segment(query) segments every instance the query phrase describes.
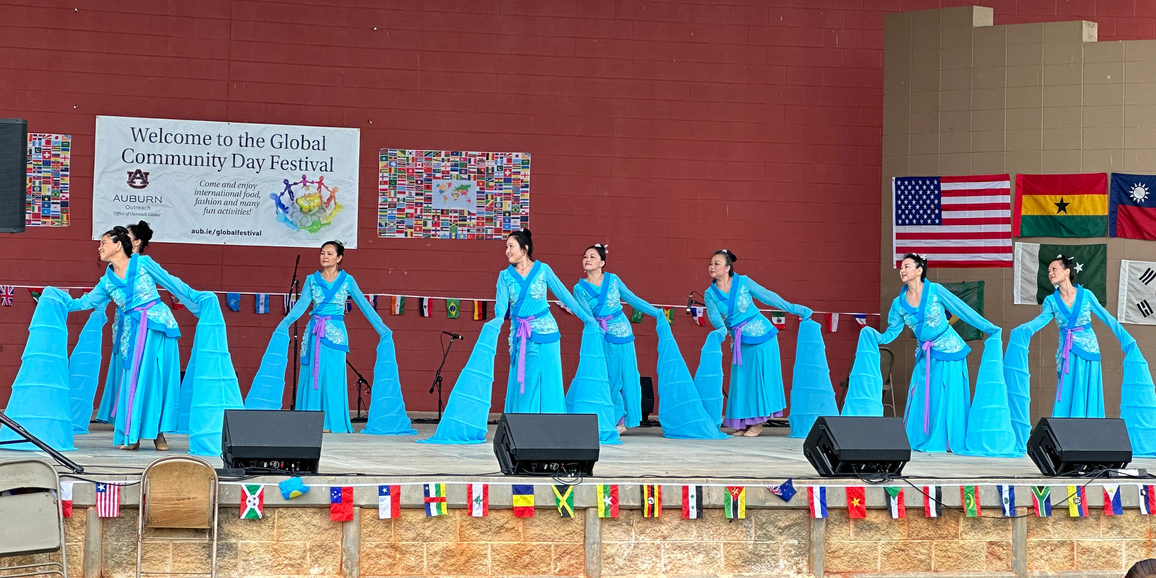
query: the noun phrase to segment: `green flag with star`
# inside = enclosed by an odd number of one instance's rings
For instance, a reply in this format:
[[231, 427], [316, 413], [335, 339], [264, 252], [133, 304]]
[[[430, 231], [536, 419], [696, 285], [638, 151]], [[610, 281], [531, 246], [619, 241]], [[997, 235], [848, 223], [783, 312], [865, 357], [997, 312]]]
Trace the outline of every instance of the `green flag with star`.
[[1101, 305], [1106, 305], [1107, 244], [1070, 245], [1023, 243], [1016, 243], [1015, 256], [1014, 304], [1041, 304], [1047, 296], [1054, 293], [1055, 288], [1048, 279], [1047, 269], [1050, 263], [1060, 255], [1071, 257], [1074, 262], [1072, 269], [1074, 283], [1082, 286], [1093, 293]]

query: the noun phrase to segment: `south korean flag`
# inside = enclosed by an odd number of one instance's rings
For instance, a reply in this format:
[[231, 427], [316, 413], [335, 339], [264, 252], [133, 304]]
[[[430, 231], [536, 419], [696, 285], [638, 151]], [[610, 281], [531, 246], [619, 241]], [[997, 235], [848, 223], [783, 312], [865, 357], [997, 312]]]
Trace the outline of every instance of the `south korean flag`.
[[1118, 301], [1117, 317], [1121, 322], [1126, 323], [1149, 325], [1156, 325], [1156, 262], [1150, 262], [1122, 260], [1121, 265]]

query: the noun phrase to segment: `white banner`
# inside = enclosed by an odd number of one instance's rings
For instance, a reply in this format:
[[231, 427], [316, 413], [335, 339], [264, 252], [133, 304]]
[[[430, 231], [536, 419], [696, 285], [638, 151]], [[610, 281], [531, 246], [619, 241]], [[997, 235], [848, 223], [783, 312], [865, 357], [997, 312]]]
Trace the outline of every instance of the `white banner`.
[[1122, 260], [1121, 264], [1117, 310], [1117, 319], [1124, 323], [1151, 325], [1156, 325], [1156, 316], [1153, 311], [1156, 306], [1156, 262], [1150, 262]]
[[352, 250], [357, 244], [359, 129], [97, 116], [93, 197], [93, 240], [114, 226], [147, 221], [155, 232], [152, 242], [318, 247], [325, 241], [336, 239]]

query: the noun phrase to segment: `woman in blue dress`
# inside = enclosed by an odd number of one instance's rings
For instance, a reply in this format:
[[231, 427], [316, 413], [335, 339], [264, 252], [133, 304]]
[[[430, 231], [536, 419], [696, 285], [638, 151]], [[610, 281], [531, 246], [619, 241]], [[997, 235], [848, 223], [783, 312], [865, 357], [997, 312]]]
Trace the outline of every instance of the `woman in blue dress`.
[[626, 302], [636, 310], [655, 318], [658, 324], [667, 323], [666, 317], [657, 309], [631, 292], [616, 274], [603, 272], [606, 264], [607, 247], [602, 244], [595, 244], [585, 250], [582, 263], [586, 276], [573, 287], [573, 295], [584, 311], [594, 317], [604, 333], [603, 346], [605, 354], [611, 397], [615, 407], [617, 428], [619, 433], [624, 433], [627, 428], [637, 427], [641, 420], [641, 386], [633, 334], [629, 320], [623, 311], [622, 302]]
[[899, 270], [903, 287], [891, 306], [888, 316], [888, 327], [879, 339], [879, 344], [889, 343], [897, 337], [905, 325], [911, 327], [919, 344], [905, 411], [905, 427], [913, 450], [928, 452], [952, 451], [964, 454], [971, 400], [970, 381], [966, 358], [971, 349], [948, 322], [948, 312], [990, 336], [999, 338], [1000, 329], [982, 317], [952, 293], [938, 284], [926, 280], [927, 264], [923, 257], [908, 253], [901, 263]]
[[[434, 435], [425, 443], [481, 443], [485, 441], [486, 424], [493, 381], [493, 369], [497, 338], [508, 310], [511, 322], [509, 341], [511, 363], [504, 408], [506, 413], [566, 413], [560, 350], [560, 332], [547, 300], [547, 289], [587, 325], [583, 339], [598, 327], [595, 319], [580, 306], [547, 264], [533, 259], [533, 242], [530, 230], [522, 229], [507, 236], [505, 254], [510, 265], [498, 275], [494, 319], [486, 323], [466, 365], [460, 374], [448, 401], [446, 411]], [[575, 382], [582, 381], [584, 390], [601, 391], [607, 388], [604, 363], [594, 372], [584, 346]], [[616, 434], [611, 425], [610, 434]]]
[[708, 317], [718, 331], [728, 333], [732, 336], [732, 359], [729, 390], [723, 426], [735, 429], [732, 435], [751, 437], [759, 436], [767, 419], [782, 415], [786, 403], [777, 330], [754, 304], [754, 299], [808, 320], [813, 311], [806, 307], [787, 302], [775, 293], [764, 288], [746, 276], [735, 274], [733, 264], [738, 258], [726, 248], [712, 254], [708, 270], [713, 282], [704, 294]]
[[351, 275], [340, 269], [345, 247], [339, 241], [329, 241], [322, 245], [320, 253], [320, 270], [308, 276], [302, 286], [302, 297], [276, 328], [246, 401], [246, 409], [280, 409], [284, 390], [288, 326], [302, 316], [312, 303], [311, 315], [301, 346], [300, 369], [295, 406], [297, 410], [324, 412], [324, 432], [353, 433], [349, 412], [346, 356], [349, 350], [348, 335], [344, 321], [347, 299], [351, 299], [381, 337], [374, 373], [374, 398], [367, 430], [375, 430], [374, 406], [379, 396], [378, 387], [390, 393], [393, 401], [391, 410], [405, 422], [395, 431], [368, 431], [373, 433], [412, 434], [401, 398], [391, 331], [384, 324]]

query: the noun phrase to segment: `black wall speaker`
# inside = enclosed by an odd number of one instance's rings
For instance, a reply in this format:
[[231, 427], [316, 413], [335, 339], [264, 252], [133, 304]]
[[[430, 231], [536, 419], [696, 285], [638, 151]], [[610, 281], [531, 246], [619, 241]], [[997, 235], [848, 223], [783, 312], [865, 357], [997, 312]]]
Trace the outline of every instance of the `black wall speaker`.
[[1027, 441], [1027, 453], [1042, 474], [1050, 476], [1067, 475], [1086, 475], [1099, 471], [1126, 467], [1132, 459], [1132, 449], [1125, 422], [1118, 418], [1045, 418], [1040, 419]]
[[0, 232], [13, 233], [25, 232], [25, 210], [27, 179], [27, 150], [28, 144], [26, 120], [0, 118]]
[[259, 473], [266, 470], [312, 473], [317, 473], [321, 451], [324, 411], [315, 411], [226, 410], [224, 416], [222, 448], [224, 465], [229, 468], [239, 468]]
[[500, 418], [494, 438], [494, 451], [503, 474], [510, 475], [576, 475], [591, 476], [593, 467], [599, 456], [599, 437], [597, 416], [593, 414], [529, 414], [505, 413]]
[[832, 416], [817, 418], [803, 444], [804, 455], [820, 475], [826, 477], [855, 477], [861, 475], [886, 474], [899, 475], [910, 458], [911, 450], [901, 417], [848, 417]]

